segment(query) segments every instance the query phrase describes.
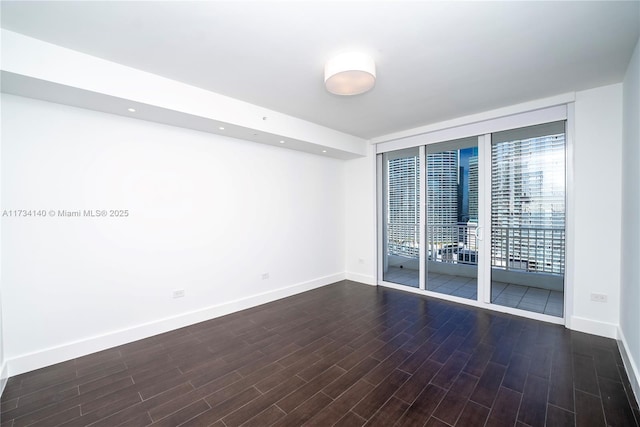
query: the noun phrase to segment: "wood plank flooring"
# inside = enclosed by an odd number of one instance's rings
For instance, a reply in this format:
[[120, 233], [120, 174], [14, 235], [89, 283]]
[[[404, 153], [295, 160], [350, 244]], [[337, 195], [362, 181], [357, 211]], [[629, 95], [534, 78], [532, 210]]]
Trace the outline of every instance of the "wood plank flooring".
[[559, 326], [473, 308], [383, 288], [378, 288], [345, 281], [258, 307], [10, 378], [1, 399], [1, 427], [42, 426], [271, 426], [523, 426], [638, 426], [640, 417], [615, 341], [572, 331]]

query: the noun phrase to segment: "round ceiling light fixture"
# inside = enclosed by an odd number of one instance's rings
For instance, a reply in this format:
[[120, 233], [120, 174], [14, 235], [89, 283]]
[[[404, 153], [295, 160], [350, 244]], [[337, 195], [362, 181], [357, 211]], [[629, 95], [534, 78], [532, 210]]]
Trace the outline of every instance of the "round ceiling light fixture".
[[337, 95], [355, 95], [364, 93], [372, 89], [375, 84], [376, 78], [376, 74], [375, 63], [371, 57], [361, 52], [355, 52], [351, 51], [342, 53], [329, 60], [325, 65], [324, 76], [326, 89], [330, 92]]

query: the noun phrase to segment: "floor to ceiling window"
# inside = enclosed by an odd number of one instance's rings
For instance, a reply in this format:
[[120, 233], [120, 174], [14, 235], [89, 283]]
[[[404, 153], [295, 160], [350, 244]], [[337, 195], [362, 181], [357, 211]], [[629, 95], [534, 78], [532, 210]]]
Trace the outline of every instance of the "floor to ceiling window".
[[462, 302], [466, 300], [478, 305], [490, 307], [498, 306], [560, 318], [564, 316], [564, 297], [566, 206], [566, 160], [565, 121], [561, 120], [447, 141], [435, 141], [413, 147], [386, 151], [380, 154], [378, 160], [381, 223], [379, 284], [414, 288], [420, 292]]
[[419, 288], [420, 220], [420, 167], [419, 150], [416, 148], [383, 154], [383, 185], [385, 189], [383, 193], [384, 201], [384, 239], [385, 249], [383, 277], [385, 281]]
[[468, 138], [428, 145], [426, 149], [426, 170], [427, 216], [426, 221], [427, 261], [426, 265], [427, 275], [426, 290], [477, 300], [477, 256], [478, 252], [476, 236], [478, 222], [478, 138]]
[[491, 156], [491, 303], [562, 317], [563, 312], [565, 256], [565, 139], [564, 121], [548, 124], [495, 133], [492, 137]]

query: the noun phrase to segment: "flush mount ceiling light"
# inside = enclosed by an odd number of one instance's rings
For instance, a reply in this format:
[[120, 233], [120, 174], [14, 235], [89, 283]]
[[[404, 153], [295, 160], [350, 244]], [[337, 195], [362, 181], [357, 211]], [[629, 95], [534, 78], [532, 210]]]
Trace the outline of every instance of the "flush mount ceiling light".
[[328, 91], [334, 94], [341, 95], [357, 95], [368, 91], [375, 85], [376, 75], [375, 64], [372, 58], [361, 52], [345, 52], [331, 59], [326, 63], [324, 73], [325, 85]]

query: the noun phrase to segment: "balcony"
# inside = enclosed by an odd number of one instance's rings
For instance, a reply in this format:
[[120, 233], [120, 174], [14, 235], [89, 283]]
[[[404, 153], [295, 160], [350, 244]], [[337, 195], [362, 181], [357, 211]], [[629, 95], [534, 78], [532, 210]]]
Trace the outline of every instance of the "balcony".
[[[565, 231], [557, 228], [522, 228], [494, 227], [492, 231], [491, 258], [491, 301], [495, 304], [561, 317], [563, 309]], [[477, 279], [478, 251], [475, 223], [427, 225], [427, 290], [470, 299], [477, 299]], [[419, 288], [419, 224], [387, 224], [387, 255], [383, 280]]]

